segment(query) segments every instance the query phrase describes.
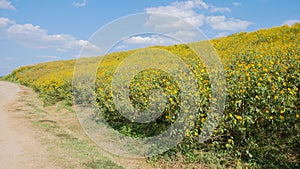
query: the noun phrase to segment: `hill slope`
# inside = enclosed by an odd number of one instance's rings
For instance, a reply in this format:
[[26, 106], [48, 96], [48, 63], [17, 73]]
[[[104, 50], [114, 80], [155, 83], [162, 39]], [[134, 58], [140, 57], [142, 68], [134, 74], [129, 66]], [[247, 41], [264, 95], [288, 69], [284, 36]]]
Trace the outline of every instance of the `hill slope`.
[[[197, 137], [200, 133], [208, 115], [211, 96], [211, 87], [205, 66], [187, 45], [178, 45], [167, 47], [156, 47], [176, 54], [189, 65], [190, 69], [194, 72], [199, 89], [201, 104], [198, 114], [197, 121], [193, 123], [193, 129], [185, 132], [186, 140], [174, 149], [184, 154], [190, 160], [199, 162], [199, 152], [203, 149], [222, 154], [227, 158], [240, 159], [246, 162], [251, 162], [260, 167], [299, 167], [300, 123], [300, 77], [300, 23], [290, 26], [284, 26], [261, 30], [249, 33], [240, 33], [210, 41], [222, 60], [225, 70], [227, 93], [225, 109], [221, 122], [211, 138], [204, 144], [198, 143]], [[113, 53], [105, 56], [98, 68], [96, 86], [97, 105], [100, 112], [104, 113], [107, 121], [116, 129], [124, 133], [124, 126], [128, 129], [124, 134], [140, 137], [158, 134], [174, 123], [179, 115], [180, 89], [172, 77], [163, 72], [152, 70], [147, 70], [140, 73], [131, 81], [131, 94], [130, 98], [134, 105], [142, 109], [148, 109], [149, 94], [146, 92], [155, 88], [161, 89], [168, 100], [167, 104], [162, 116], [156, 121], [155, 132], [145, 131], [150, 126], [133, 124], [121, 116], [112, 101], [112, 92], [110, 86], [113, 74], [121, 62], [136, 51], [124, 51], [126, 52]], [[72, 105], [72, 82], [75, 60], [44, 63], [22, 67], [14, 71], [4, 79], [18, 82], [24, 85], [31, 87], [38, 92], [47, 104], [52, 104], [59, 101], [65, 101]], [[86, 58], [87, 65], [97, 63], [94, 58]], [[229, 161], [228, 166], [235, 165], [235, 162]], [[200, 42], [192, 44], [197, 46]]]

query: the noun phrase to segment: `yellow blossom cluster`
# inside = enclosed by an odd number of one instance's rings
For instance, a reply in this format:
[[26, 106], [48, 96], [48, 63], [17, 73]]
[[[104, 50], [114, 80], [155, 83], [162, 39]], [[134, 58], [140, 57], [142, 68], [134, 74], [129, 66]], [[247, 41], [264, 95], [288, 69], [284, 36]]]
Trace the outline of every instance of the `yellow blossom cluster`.
[[[292, 134], [296, 134], [295, 128], [299, 127], [300, 97], [299, 91], [300, 83], [300, 23], [290, 26], [284, 26], [261, 30], [250, 33], [238, 33], [225, 37], [211, 40], [212, 45], [220, 57], [225, 69], [227, 95], [225, 109], [222, 120], [214, 134], [222, 136], [217, 145], [228, 148], [239, 143], [245, 144], [245, 139], [250, 137], [255, 140], [271, 131], [278, 131]], [[180, 114], [181, 91], [180, 86], [172, 76], [163, 71], [150, 69], [139, 72], [130, 82], [130, 97], [128, 101], [132, 102], [135, 107], [142, 110], [147, 110], [155, 98], [150, 98], [149, 91], [155, 89], [160, 90], [166, 101], [166, 106], [162, 108], [162, 115], [157, 121], [159, 128], [151, 123], [151, 127], [156, 129], [156, 133], [142, 133], [143, 137], [148, 134], [153, 135], [158, 134], [176, 121]], [[22, 67], [12, 72], [6, 79], [13, 80], [30, 87], [39, 92], [46, 103], [53, 103], [64, 100], [72, 104], [72, 82], [75, 60], [69, 61], [59, 61]], [[198, 116], [188, 115], [192, 129], [183, 130], [190, 139], [198, 137], [203, 129], [203, 125], [207, 120], [212, 93], [209, 76], [204, 63], [186, 44], [164, 47], [154, 47], [166, 50], [180, 57], [189, 67], [198, 85], [200, 103]], [[112, 100], [114, 93], [111, 89], [111, 84], [114, 73], [123, 60], [138, 50], [110, 54], [103, 57], [102, 61], [98, 68], [95, 92], [96, 100], [100, 111], [105, 114], [109, 121], [118, 121], [118, 125], [131, 125], [117, 110]], [[150, 126], [132, 126], [137, 134], [141, 128], [147, 130]], [[87, 65], [97, 63], [94, 58], [86, 58]], [[189, 114], [189, 109], [184, 109], [183, 113]], [[195, 47], [201, 41], [193, 44]]]

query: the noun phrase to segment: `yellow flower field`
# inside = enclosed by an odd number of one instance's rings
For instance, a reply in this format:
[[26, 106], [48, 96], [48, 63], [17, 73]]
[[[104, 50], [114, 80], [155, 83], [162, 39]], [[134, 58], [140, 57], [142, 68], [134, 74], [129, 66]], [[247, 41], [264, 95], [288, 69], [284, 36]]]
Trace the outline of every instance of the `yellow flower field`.
[[[187, 45], [178, 45], [160, 48], [175, 54], [187, 63], [195, 76], [198, 85], [200, 104], [198, 117], [189, 116], [190, 119], [197, 118], [196, 122], [191, 122], [192, 129], [185, 131], [186, 139], [175, 149], [184, 153], [202, 149], [226, 153], [235, 158], [240, 158], [246, 161], [253, 160], [262, 165], [271, 161], [283, 167], [290, 166], [299, 166], [300, 162], [299, 157], [300, 135], [300, 91], [300, 23], [290, 26], [281, 26], [249, 33], [239, 33], [222, 38], [211, 40], [211, 43], [219, 55], [224, 66], [225, 71], [227, 92], [225, 108], [221, 121], [210, 139], [203, 144], [198, 143], [197, 139], [206, 120], [211, 97], [211, 86], [206, 68], [200, 59], [191, 51]], [[139, 73], [130, 81], [130, 99], [134, 106], [142, 110], [148, 110], [151, 99], [147, 91], [154, 89], [160, 89], [167, 100], [167, 104], [161, 117], [151, 124], [153, 130], [149, 131], [149, 124], [134, 124], [122, 117], [116, 109], [112, 99], [114, 92], [110, 89], [113, 74], [121, 62], [135, 51], [126, 51], [106, 55], [98, 69], [96, 84], [95, 95], [99, 112], [103, 113], [111, 125], [125, 134], [137, 137], [145, 137], [159, 134], [175, 122], [179, 115], [180, 89], [173, 77], [162, 71], [152, 70], [146, 70]], [[72, 82], [75, 60], [59, 61], [22, 67], [14, 71], [5, 78], [30, 87], [37, 91], [46, 104], [53, 104], [60, 101], [64, 101], [68, 104], [72, 104]], [[92, 58], [87, 58], [87, 64], [96, 64]], [[124, 130], [124, 126], [131, 130]]]

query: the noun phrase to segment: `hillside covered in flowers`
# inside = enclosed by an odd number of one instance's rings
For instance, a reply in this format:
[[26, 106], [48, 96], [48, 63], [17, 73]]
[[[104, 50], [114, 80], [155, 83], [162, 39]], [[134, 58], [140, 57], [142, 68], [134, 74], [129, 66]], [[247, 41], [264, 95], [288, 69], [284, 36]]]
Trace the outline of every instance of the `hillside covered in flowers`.
[[[184, 131], [186, 136], [183, 142], [165, 154], [171, 157], [174, 151], [182, 153], [191, 162], [203, 162], [205, 156], [200, 153], [213, 153], [219, 155], [211, 155], [228, 167], [236, 167], [238, 162], [251, 163], [258, 167], [269, 168], [277, 167], [282, 168], [295, 168], [300, 167], [300, 91], [300, 23], [291, 26], [286, 25], [268, 29], [264, 29], [249, 33], [243, 32], [216, 39], [210, 41], [220, 57], [224, 67], [226, 82], [226, 97], [225, 108], [220, 122], [210, 138], [203, 143], [199, 143], [197, 139], [203, 130], [203, 126], [209, 113], [209, 107], [212, 95], [209, 77], [204, 65], [188, 46], [184, 44], [164, 47], [155, 47], [174, 53], [187, 63], [194, 74], [197, 81], [201, 106], [198, 111], [197, 120], [191, 124], [192, 128]], [[167, 103], [162, 115], [155, 122], [148, 124], [138, 124], [130, 122], [120, 115], [112, 100], [113, 96], [111, 89], [112, 76], [120, 63], [127, 57], [138, 50], [113, 53], [100, 57], [104, 57], [98, 69], [95, 87], [95, 95], [97, 102], [98, 111], [105, 115], [106, 120], [117, 130], [133, 137], [144, 137], [156, 135], [165, 130], [175, 122], [180, 113], [179, 108], [181, 91], [174, 78], [162, 71], [148, 70], [140, 72], [131, 82], [130, 89], [130, 98], [132, 103], [141, 109], [148, 109], [150, 100], [147, 91], [154, 89], [161, 89], [167, 99]], [[22, 67], [14, 71], [3, 79], [16, 82], [34, 89], [40, 96], [47, 106], [62, 101], [69, 105], [73, 105], [72, 92], [72, 83], [75, 60], [58, 61]], [[97, 58], [86, 58], [87, 65], [96, 63]], [[149, 125], [156, 130], [148, 131]], [[202, 42], [195, 42], [195, 47]], [[226, 159], [224, 163], [221, 159]]]

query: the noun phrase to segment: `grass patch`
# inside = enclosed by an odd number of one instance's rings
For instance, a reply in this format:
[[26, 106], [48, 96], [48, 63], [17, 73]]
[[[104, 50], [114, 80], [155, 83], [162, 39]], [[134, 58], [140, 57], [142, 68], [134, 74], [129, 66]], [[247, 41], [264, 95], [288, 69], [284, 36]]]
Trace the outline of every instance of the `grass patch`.
[[79, 137], [81, 129], [76, 119], [75, 114], [71, 107], [63, 103], [58, 103], [53, 106], [44, 106], [39, 100], [35, 100], [35, 94], [29, 92], [26, 96], [21, 102], [23, 102], [25, 107], [29, 107], [31, 113], [28, 113], [27, 116], [35, 127], [43, 131], [41, 137], [44, 144], [48, 146], [48, 149], [51, 154], [52, 158], [62, 164], [64, 168], [69, 168], [98, 169], [120, 169], [124, 167], [122, 167], [112, 161], [107, 157], [103, 155], [101, 150], [88, 139]]

